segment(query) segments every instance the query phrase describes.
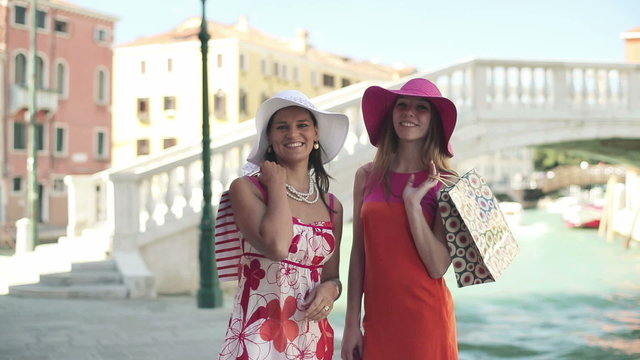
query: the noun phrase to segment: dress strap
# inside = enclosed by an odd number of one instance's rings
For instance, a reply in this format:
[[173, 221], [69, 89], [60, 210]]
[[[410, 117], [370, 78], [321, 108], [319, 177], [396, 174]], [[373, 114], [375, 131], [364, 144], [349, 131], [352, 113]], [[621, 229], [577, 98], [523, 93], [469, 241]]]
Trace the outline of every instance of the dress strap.
[[248, 179], [252, 181], [255, 186], [259, 189], [263, 196], [263, 198], [266, 204], [268, 201], [268, 194], [266, 190], [262, 184], [260, 182], [256, 176], [247, 176]]
[[333, 224], [334, 212], [334, 195], [331, 193], [329, 193], [329, 202], [330, 216], [330, 220]]

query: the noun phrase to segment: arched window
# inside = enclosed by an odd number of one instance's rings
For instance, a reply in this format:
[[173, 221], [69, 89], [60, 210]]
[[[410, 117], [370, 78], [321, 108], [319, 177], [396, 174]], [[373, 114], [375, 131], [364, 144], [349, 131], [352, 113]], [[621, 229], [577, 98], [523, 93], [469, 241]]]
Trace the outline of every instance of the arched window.
[[68, 94], [68, 90], [67, 86], [68, 82], [67, 77], [68, 79], [67, 66], [62, 62], [58, 62], [56, 66], [56, 91], [61, 95], [65, 96]]
[[109, 82], [107, 74], [107, 71], [103, 69], [99, 69], [97, 73], [96, 80], [97, 91], [96, 92], [96, 101], [100, 104], [104, 105], [108, 103]]
[[15, 66], [14, 83], [21, 85], [27, 85], [27, 62], [25, 54], [17, 54], [15, 58]]
[[40, 89], [44, 89], [45, 85], [45, 75], [44, 73], [45, 69], [44, 65], [44, 61], [41, 56], [37, 56], [36, 59], [36, 87]]

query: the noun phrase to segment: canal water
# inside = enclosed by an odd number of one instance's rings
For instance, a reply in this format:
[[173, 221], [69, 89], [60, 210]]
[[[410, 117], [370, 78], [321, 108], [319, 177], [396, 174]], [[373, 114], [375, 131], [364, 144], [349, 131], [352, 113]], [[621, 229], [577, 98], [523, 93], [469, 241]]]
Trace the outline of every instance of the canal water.
[[[520, 248], [517, 258], [496, 283], [478, 285], [458, 289], [451, 271], [445, 276], [455, 301], [460, 355], [461, 360], [509, 359], [640, 359], [640, 247], [637, 243], [626, 251], [620, 239], [610, 243], [599, 237], [595, 229], [572, 229], [565, 226], [559, 214], [548, 213], [542, 210], [525, 210], [522, 225], [513, 229]], [[341, 340], [346, 302], [346, 295], [338, 300], [330, 319], [335, 326], [338, 345]], [[350, 224], [346, 224], [342, 247], [341, 278], [347, 279], [351, 234]]]

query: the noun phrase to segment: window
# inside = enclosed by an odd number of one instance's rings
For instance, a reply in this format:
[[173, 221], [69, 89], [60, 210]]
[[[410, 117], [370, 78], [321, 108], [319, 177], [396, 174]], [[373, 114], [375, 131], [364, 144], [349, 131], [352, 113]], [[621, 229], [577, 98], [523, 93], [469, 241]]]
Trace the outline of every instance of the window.
[[15, 24], [26, 25], [27, 23], [27, 11], [26, 7], [15, 5], [14, 10], [14, 22]]
[[106, 159], [108, 158], [108, 154], [107, 135], [106, 131], [101, 130], [97, 130], [99, 131], [96, 131], [95, 143], [96, 147], [96, 158], [101, 159]]
[[346, 87], [351, 85], [351, 80], [344, 78], [342, 80], [342, 87]]
[[45, 129], [43, 124], [36, 124], [36, 126], [35, 131], [36, 129], [35, 135], [36, 147], [37, 151], [44, 151], [45, 149], [45, 139], [46, 141], [45, 133]]
[[244, 54], [240, 54], [239, 59], [239, 68], [243, 71], [247, 71], [248, 68], [246, 56]]
[[67, 146], [67, 138], [66, 129], [62, 127], [56, 127], [54, 131], [55, 131], [54, 146], [54, 153], [58, 155], [66, 154], [67, 150], [66, 148]]
[[147, 98], [138, 98], [137, 101], [137, 112], [139, 120], [143, 122], [148, 122], [149, 114], [149, 99]]
[[172, 59], [170, 58], [168, 59], [167, 60], [167, 72], [172, 72], [173, 64]]
[[59, 94], [65, 96], [68, 94], [67, 87], [68, 80], [67, 79], [67, 73], [66, 66], [63, 62], [58, 62], [56, 66], [56, 89]]
[[146, 61], [141, 61], [140, 64], [140, 72], [141, 74], [145, 74], [146, 72]]
[[323, 74], [323, 85], [326, 87], [334, 87], [334, 76], [326, 74]]
[[99, 69], [97, 73], [97, 80], [96, 78], [97, 86], [96, 102], [101, 105], [106, 105], [108, 102], [108, 83], [107, 72], [103, 69]]
[[279, 63], [275, 62], [273, 64], [273, 75], [276, 77], [280, 76], [279, 75], [279, 70], [280, 66]]
[[95, 30], [94, 36], [95, 40], [99, 43], [105, 43], [109, 41], [109, 30], [105, 28], [99, 27]]
[[23, 54], [17, 54], [15, 58], [15, 67], [14, 82], [19, 85], [25, 85], [26, 87], [27, 82], [27, 78], [26, 71], [27, 67], [26, 56]]
[[149, 140], [147, 139], [140, 139], [138, 140], [137, 141], [137, 156], [149, 155], [150, 151], [149, 144]]
[[41, 29], [47, 29], [46, 22], [47, 24], [47, 14], [46, 12], [41, 10], [37, 10], [36, 15], [36, 23], [38, 28]]
[[26, 123], [22, 122], [14, 122], [13, 130], [13, 150], [25, 150], [27, 145], [26, 144], [27, 141], [26, 136]]
[[45, 87], [45, 77], [44, 73], [45, 69], [44, 65], [44, 61], [41, 56], [37, 56], [36, 59], [36, 84], [37, 88], [42, 89], [46, 88]]
[[242, 88], [239, 92], [239, 112], [242, 114], [246, 114], [248, 110], [247, 109], [247, 94]]
[[22, 177], [14, 177], [12, 180], [12, 191], [17, 193], [22, 191], [23, 189], [23, 181]]
[[163, 139], [163, 149], [166, 149], [175, 146], [177, 143], [177, 139], [175, 138], [167, 138]]
[[293, 79], [295, 82], [299, 82], [299, 71], [298, 67], [294, 67], [292, 71], [292, 75]]
[[288, 79], [288, 70], [287, 66], [283, 64], [281, 67], [281, 75], [284, 80]]
[[54, 29], [56, 33], [64, 34], [68, 34], [68, 22], [64, 20], [59, 19], [55, 19], [54, 25]]
[[57, 178], [53, 179], [53, 192], [59, 194], [64, 193], [66, 189], [65, 183], [63, 178]]
[[267, 61], [264, 59], [262, 59], [261, 62], [261, 73], [263, 76], [267, 76], [268, 74], [268, 70]]
[[174, 96], [165, 96], [164, 99], [164, 104], [163, 108], [165, 111], [170, 110], [175, 110], [176, 108], [176, 97]]
[[218, 54], [217, 57], [217, 66], [218, 68], [222, 68], [223, 64], [223, 56], [222, 54]]
[[215, 94], [214, 99], [214, 113], [217, 118], [224, 118], [226, 114], [226, 101], [224, 93], [220, 90]]

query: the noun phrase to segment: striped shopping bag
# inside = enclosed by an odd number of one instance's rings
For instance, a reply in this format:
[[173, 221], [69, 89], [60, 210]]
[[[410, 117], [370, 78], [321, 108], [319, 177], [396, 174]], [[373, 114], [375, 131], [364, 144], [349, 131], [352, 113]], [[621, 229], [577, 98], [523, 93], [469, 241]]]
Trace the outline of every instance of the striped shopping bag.
[[234, 215], [229, 196], [228, 190], [222, 193], [216, 216], [215, 235], [215, 248], [216, 264], [218, 275], [220, 281], [234, 281], [239, 279], [240, 263], [240, 259], [242, 255], [242, 239], [241, 234], [236, 224]]

